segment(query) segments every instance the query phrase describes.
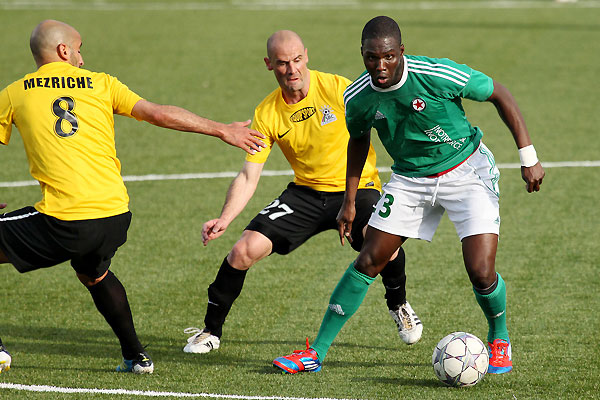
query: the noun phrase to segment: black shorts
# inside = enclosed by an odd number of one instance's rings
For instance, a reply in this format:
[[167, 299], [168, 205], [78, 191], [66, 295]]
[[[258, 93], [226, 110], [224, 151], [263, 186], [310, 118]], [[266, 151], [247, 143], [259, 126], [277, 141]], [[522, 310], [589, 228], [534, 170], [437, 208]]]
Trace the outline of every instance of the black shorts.
[[131, 212], [105, 218], [71, 221], [65, 221], [40, 213], [32, 207], [26, 207], [21, 209], [0, 215], [0, 247], [17, 270], [22, 273], [42, 268], [50, 267], [69, 260], [74, 270], [93, 279], [100, 277], [108, 270], [112, 258], [117, 250], [127, 240], [127, 233], [131, 220]]
[[[248, 225], [245, 229], [260, 232], [273, 242], [273, 252], [280, 254], [288, 254], [313, 236], [323, 231], [331, 229], [337, 230], [336, 218], [343, 202], [344, 192], [325, 192], [317, 191], [307, 187], [290, 183], [287, 188], [281, 195], [262, 210]], [[380, 192], [375, 189], [359, 189], [356, 198], [356, 216], [353, 222], [351, 235], [353, 240], [351, 246], [359, 252], [363, 242], [362, 230], [368, 222], [374, 207], [380, 197]]]

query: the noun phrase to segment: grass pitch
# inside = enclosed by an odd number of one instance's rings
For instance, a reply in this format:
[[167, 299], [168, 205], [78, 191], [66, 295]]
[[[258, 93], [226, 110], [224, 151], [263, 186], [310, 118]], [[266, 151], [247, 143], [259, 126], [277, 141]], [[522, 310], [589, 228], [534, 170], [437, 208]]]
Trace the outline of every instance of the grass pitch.
[[[13, 369], [0, 376], [0, 384], [41, 385], [65, 387], [269, 397], [392, 399], [398, 398], [509, 399], [598, 398], [599, 351], [596, 342], [600, 301], [597, 188], [598, 168], [551, 168], [539, 194], [526, 194], [518, 170], [502, 169], [501, 193], [502, 232], [496, 266], [508, 285], [508, 317], [515, 371], [503, 376], [488, 376], [474, 388], [450, 389], [437, 382], [429, 361], [436, 342], [451, 331], [465, 330], [485, 339], [487, 327], [468, 283], [455, 230], [445, 218], [431, 244], [411, 240], [406, 244], [409, 299], [425, 325], [422, 341], [410, 348], [401, 343], [385, 307], [380, 279], [373, 284], [361, 308], [342, 330], [328, 355], [321, 373], [284, 376], [269, 366], [273, 358], [302, 347], [306, 336], [314, 340], [332, 289], [355, 254], [349, 247], [339, 247], [335, 231], [323, 233], [288, 256], [273, 255], [253, 267], [224, 327], [222, 348], [206, 355], [183, 354], [186, 326], [202, 326], [207, 288], [223, 259], [249, 220], [284, 189], [290, 177], [263, 177], [253, 200], [222, 237], [203, 248], [200, 238], [201, 223], [219, 214], [230, 179], [128, 182], [134, 217], [127, 244], [119, 250], [111, 267], [128, 291], [138, 333], [155, 361], [156, 371], [151, 377], [112, 373], [121, 356], [117, 341], [67, 264], [20, 276], [11, 266], [1, 266], [0, 336], [13, 354]], [[0, 3], [4, 50], [0, 56], [0, 88], [35, 68], [27, 47], [30, 30], [44, 17], [70, 22], [83, 34], [85, 68], [112, 73], [148, 100], [181, 105], [212, 119], [228, 121], [249, 119], [257, 103], [277, 85], [263, 63], [266, 38], [278, 28], [298, 31], [309, 50], [309, 67], [354, 78], [364, 69], [359, 55], [360, 33], [365, 21], [382, 13], [398, 19], [408, 53], [451, 58], [483, 71], [507, 86], [518, 100], [542, 162], [599, 160], [596, 70], [600, 55], [599, 11], [592, 1], [560, 6], [553, 2], [528, 2], [536, 7], [485, 8], [476, 2], [421, 2], [432, 7], [421, 9], [413, 2], [381, 3], [332, 3], [324, 7], [261, 7], [259, 2], [62, 2], [33, 8], [11, 0]], [[243, 162], [243, 153], [212, 138], [167, 131], [117, 116], [117, 147], [125, 175], [237, 171]], [[501, 164], [518, 162], [515, 146], [492, 105], [464, 101], [470, 121], [485, 130], [484, 140]], [[16, 131], [10, 146], [0, 149], [0, 183], [30, 179], [20, 139]], [[0, 388], [0, 399], [76, 399], [141, 398], [132, 394], [38, 393]], [[39, 200], [39, 188], [33, 187], [0, 188], [0, 201], [9, 203], [9, 211]], [[290, 169], [277, 150], [265, 165], [268, 170]], [[390, 166], [390, 160], [378, 143], [379, 166]]]

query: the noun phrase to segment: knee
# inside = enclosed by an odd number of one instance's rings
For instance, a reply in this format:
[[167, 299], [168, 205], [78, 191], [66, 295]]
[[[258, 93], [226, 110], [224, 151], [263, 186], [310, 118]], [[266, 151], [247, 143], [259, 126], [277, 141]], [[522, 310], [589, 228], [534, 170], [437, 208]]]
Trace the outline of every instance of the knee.
[[251, 247], [248, 242], [242, 241], [238, 241], [234, 246], [228, 255], [227, 260], [232, 267], [236, 269], [243, 270], [247, 270], [255, 264], [257, 260], [253, 256]]
[[355, 265], [356, 270], [370, 277], [374, 278], [382, 271], [386, 264], [388, 260], [381, 260], [376, 257], [372, 254], [367, 252], [361, 252], [356, 260]]
[[496, 273], [493, 265], [490, 266], [484, 265], [479, 268], [472, 268], [469, 272], [469, 277], [471, 282], [474, 287], [480, 289], [484, 289], [488, 288], [493, 285], [496, 280]]
[[97, 278], [92, 278], [86, 275], [80, 273], [76, 273], [77, 276], [80, 282], [85, 286], [89, 288], [96, 285], [97, 284], [103, 280], [107, 275], [109, 271], [107, 270], [104, 274]]

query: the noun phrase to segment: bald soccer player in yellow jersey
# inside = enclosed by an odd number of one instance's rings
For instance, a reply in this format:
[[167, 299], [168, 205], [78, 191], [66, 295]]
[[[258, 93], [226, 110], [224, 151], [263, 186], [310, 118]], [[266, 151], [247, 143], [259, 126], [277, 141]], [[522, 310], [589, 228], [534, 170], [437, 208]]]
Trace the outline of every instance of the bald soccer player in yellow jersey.
[[[271, 253], [288, 254], [311, 237], [325, 230], [337, 228], [336, 217], [341, 206], [345, 189], [346, 151], [349, 137], [344, 118], [343, 93], [350, 81], [343, 77], [307, 69], [308, 55], [300, 37], [292, 31], [277, 31], [267, 41], [267, 56], [264, 60], [268, 70], [273, 71], [280, 86], [264, 99], [256, 109], [252, 127], [266, 135], [266, 147], [262, 152], [248, 156], [242, 169], [230, 186], [220, 217], [204, 223], [202, 232], [204, 245], [222, 235], [233, 220], [244, 208], [255, 191], [265, 162], [273, 145], [277, 143], [296, 174], [294, 180], [280, 196], [264, 208], [248, 225], [231, 251], [223, 261], [215, 280], [208, 288], [208, 304], [203, 329], [189, 327], [185, 332], [191, 335], [183, 351], [191, 353], [206, 353], [219, 347], [224, 321], [233, 303], [241, 292], [247, 269]], [[400, 337], [408, 344], [416, 343], [421, 337], [422, 325], [406, 299], [405, 287], [404, 254], [402, 250], [393, 256], [382, 274], [388, 308], [398, 327]], [[371, 146], [360, 182], [356, 205], [357, 214], [354, 229], [347, 238], [355, 250], [360, 250], [363, 240], [363, 232], [375, 204], [379, 198], [381, 185], [375, 165], [375, 152]]]
[[[0, 143], [8, 145], [13, 124], [17, 127], [23, 139], [32, 175], [40, 184], [43, 199], [34, 205], [0, 215], [0, 264], [11, 263], [21, 273], [55, 265], [70, 260], [78, 278], [88, 289], [96, 306], [118, 337], [122, 349], [123, 361], [116, 371], [152, 374], [154, 366], [152, 361], [138, 340], [125, 290], [118, 279], [107, 269], [118, 247], [125, 243], [131, 218], [128, 206], [128, 196], [120, 172], [120, 163], [116, 156], [113, 113], [147, 121], [162, 127], [211, 135], [253, 153], [265, 145], [258, 139], [264, 135], [246, 127], [250, 121], [226, 125], [205, 119], [179, 107], [158, 105], [142, 99], [114, 77], [81, 69], [83, 61], [80, 51], [82, 45], [81, 36], [73, 27], [59, 21], [45, 20], [32, 31], [30, 46], [38, 70], [13, 83], [0, 92]], [[10, 356], [0, 340], [1, 363], [0, 372], [10, 368]]]

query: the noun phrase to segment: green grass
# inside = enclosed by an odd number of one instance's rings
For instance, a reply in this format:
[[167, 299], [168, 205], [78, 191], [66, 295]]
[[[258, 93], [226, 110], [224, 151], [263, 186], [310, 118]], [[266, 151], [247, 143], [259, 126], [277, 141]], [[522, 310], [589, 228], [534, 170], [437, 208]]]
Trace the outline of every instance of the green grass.
[[[425, 324], [423, 340], [411, 348], [401, 344], [386, 310], [380, 280], [373, 284], [361, 308], [339, 334], [320, 373], [294, 376], [280, 375], [269, 366], [273, 358], [303, 346], [304, 337], [314, 338], [331, 292], [355, 252], [339, 246], [335, 231], [321, 234], [288, 256], [272, 255], [253, 268], [224, 328], [222, 348], [204, 356], [183, 354], [184, 328], [201, 324], [206, 305], [206, 291], [222, 260], [254, 214], [281, 192], [290, 177], [264, 177], [248, 207], [220, 239], [203, 248], [200, 233], [202, 222], [219, 214], [230, 179], [127, 183], [134, 217], [127, 244], [118, 251], [111, 268], [126, 286], [140, 338], [148, 347], [157, 367], [152, 377], [112, 373], [121, 356], [117, 341], [67, 264], [20, 276], [11, 266], [0, 266], [0, 335], [13, 354], [13, 369], [0, 376], [0, 383], [258, 396], [406, 399], [546, 399], [599, 398], [600, 356], [596, 339], [599, 323], [598, 168], [565, 168], [548, 170], [540, 193], [526, 194], [518, 170], [501, 170], [502, 233], [496, 266], [508, 285], [508, 317], [516, 370], [505, 376], [487, 376], [481, 384], [469, 389], [446, 389], [436, 380], [429, 361], [436, 341], [454, 330], [467, 330], [484, 339], [487, 328], [467, 280], [454, 227], [444, 219], [432, 243], [409, 241], [406, 246], [409, 300]], [[518, 99], [542, 161], [600, 160], [600, 146], [595, 133], [599, 123], [596, 67], [600, 61], [600, 12], [595, 8], [404, 10], [247, 10], [231, 7], [218, 10], [117, 10], [0, 10], [4, 50], [0, 55], [0, 88], [34, 69], [27, 45], [31, 28], [44, 17], [69, 21], [83, 34], [86, 68], [112, 73], [150, 101], [179, 104], [210, 118], [225, 121], [250, 119], [255, 105], [276, 86], [263, 61], [266, 38], [277, 29], [290, 28], [303, 35], [313, 68], [355, 78], [362, 70], [359, 48], [360, 31], [368, 18], [385, 13], [400, 21], [407, 53], [449, 57], [483, 71], [507, 86]], [[242, 163], [243, 153], [212, 138], [169, 132], [119, 116], [116, 120], [118, 154], [125, 174], [236, 171]], [[486, 142], [500, 164], [519, 161], [512, 139], [490, 104], [465, 103], [471, 121], [484, 129]], [[30, 179], [20, 137], [15, 130], [10, 146], [0, 148], [0, 182]], [[1, 399], [122, 399], [123, 395], [37, 393], [0, 389]], [[12, 210], [39, 200], [38, 187], [0, 188], [0, 202], [7, 202]], [[266, 169], [290, 169], [278, 150], [267, 163]], [[389, 158], [377, 143], [380, 166], [390, 166]]]

